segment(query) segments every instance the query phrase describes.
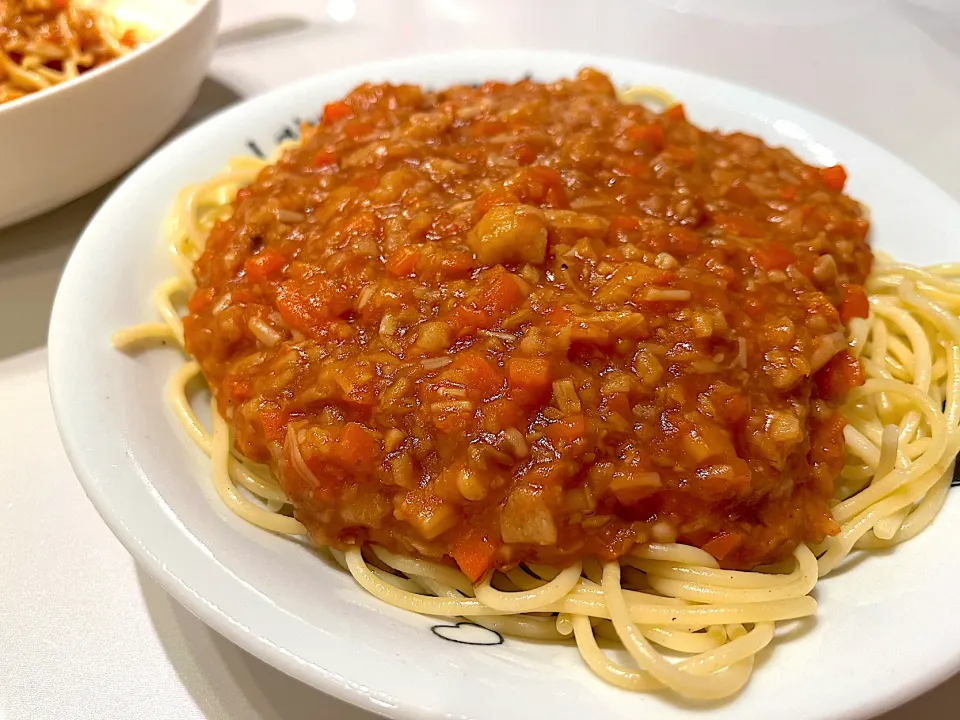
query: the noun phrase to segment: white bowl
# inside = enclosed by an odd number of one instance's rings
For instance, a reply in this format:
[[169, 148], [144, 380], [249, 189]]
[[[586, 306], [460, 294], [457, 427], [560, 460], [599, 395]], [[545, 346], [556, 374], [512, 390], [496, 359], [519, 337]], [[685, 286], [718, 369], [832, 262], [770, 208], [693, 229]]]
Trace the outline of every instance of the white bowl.
[[162, 399], [164, 383], [183, 359], [171, 349], [155, 349], [130, 356], [113, 350], [108, 338], [119, 328], [157, 319], [149, 297], [155, 284], [173, 273], [162, 242], [162, 223], [181, 186], [210, 178], [233, 156], [257, 149], [265, 153], [298, 129], [294, 119], [315, 120], [325, 105], [364, 81], [412, 82], [436, 88], [456, 83], [516, 79], [529, 72], [540, 81], [570, 75], [586, 64], [608, 71], [617, 85], [655, 84], [682, 99], [692, 121], [703, 126], [744, 130], [820, 164], [843, 163], [850, 172], [849, 193], [871, 207], [873, 245], [911, 263], [957, 260], [959, 250], [949, 240], [960, 225], [960, 205], [910, 167], [871, 142], [819, 116], [759, 92], [689, 72], [634, 61], [569, 54], [499, 50], [411, 58], [338, 70], [249, 100], [191, 130], [140, 166], [99, 210], [78, 243], [62, 279], [51, 320], [49, 346], [51, 395], [65, 449], [91, 501], [136, 560], [173, 596], [220, 633], [276, 667], [316, 687], [382, 715], [409, 720], [571, 718], [709, 720], [853, 720], [874, 715], [925, 690], [960, 669], [960, 624], [956, 600], [960, 581], [960, 488], [953, 489], [938, 520], [918, 537], [890, 552], [868, 555], [817, 585], [817, 620], [779, 629], [777, 645], [764, 653], [748, 686], [728, 703], [706, 706], [674, 701], [663, 695], [631, 694], [604, 684], [587, 670], [575, 648], [518, 640], [471, 636], [472, 646], [455, 641], [453, 623], [404, 612], [383, 604], [359, 588], [350, 577], [301, 544], [263, 532], [239, 519], [220, 501], [209, 479], [209, 460], [184, 436]]
[[122, 21], [142, 25], [155, 37], [136, 51], [60, 85], [0, 105], [0, 229], [69, 202], [122, 173], [153, 148], [186, 112], [197, 92], [208, 65], [218, 26], [220, 0], [115, 0], [106, 6]]

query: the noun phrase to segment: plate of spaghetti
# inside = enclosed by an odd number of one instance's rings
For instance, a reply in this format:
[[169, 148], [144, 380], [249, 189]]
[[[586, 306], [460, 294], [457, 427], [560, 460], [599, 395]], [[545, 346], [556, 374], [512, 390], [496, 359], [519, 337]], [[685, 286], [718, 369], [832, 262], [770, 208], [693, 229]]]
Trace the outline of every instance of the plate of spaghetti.
[[960, 668], [960, 626], [951, 621], [960, 504], [950, 491], [960, 440], [960, 264], [941, 240], [960, 224], [960, 206], [900, 160], [827, 119], [755, 91], [680, 70], [609, 58], [518, 51], [429, 57], [363, 66], [304, 81], [252, 100], [205, 123], [152, 157], [117, 190], [87, 228], [63, 277], [50, 328], [50, 384], [62, 440], [88, 496], [126, 547], [174, 597], [239, 645], [306, 683], [379, 713], [398, 718], [570, 716], [761, 717], [788, 707], [790, 718], [866, 718], [922, 692]]

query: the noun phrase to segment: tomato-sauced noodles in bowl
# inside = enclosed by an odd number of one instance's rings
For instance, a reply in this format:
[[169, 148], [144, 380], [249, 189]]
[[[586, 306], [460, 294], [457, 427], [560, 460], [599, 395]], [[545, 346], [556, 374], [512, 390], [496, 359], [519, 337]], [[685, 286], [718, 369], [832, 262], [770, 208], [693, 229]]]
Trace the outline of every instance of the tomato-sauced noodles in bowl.
[[[159, 288], [156, 298], [165, 322], [118, 332], [117, 346], [173, 337], [192, 357], [171, 382], [171, 400], [191, 435], [212, 457], [217, 492], [238, 515], [275, 532], [307, 535], [331, 551], [364, 588], [394, 605], [422, 613], [465, 617], [499, 632], [547, 640], [574, 637], [587, 664], [605, 680], [632, 690], [667, 688], [694, 699], [728, 697], [747, 682], [757, 652], [773, 640], [774, 623], [814, 613], [813, 585], [853, 548], [887, 546], [911, 537], [932, 520], [943, 501], [960, 441], [957, 384], [960, 373], [957, 267], [917, 269], [872, 260], [865, 209], [845, 194], [843, 167], [816, 168], [751, 136], [699, 130], [677, 104], [650, 90], [618, 94], [605, 75], [586, 69], [571, 81], [494, 83], [432, 91], [410, 85], [365, 85], [325, 107], [321, 120], [270, 162], [239, 158], [223, 175], [183, 191], [169, 233], [179, 275]], [[197, 422], [185, 386], [202, 373], [214, 397], [212, 432]], [[601, 651], [598, 636], [622, 643], [636, 664], [624, 667]], [[679, 663], [665, 658], [660, 648], [684, 654]], [[656, 111], [632, 100], [661, 100]]]
[[0, 104], [40, 91], [74, 78], [85, 72], [124, 55], [143, 41], [143, 33], [131, 28], [123, 28], [108, 14], [75, 0], [0, 0]]

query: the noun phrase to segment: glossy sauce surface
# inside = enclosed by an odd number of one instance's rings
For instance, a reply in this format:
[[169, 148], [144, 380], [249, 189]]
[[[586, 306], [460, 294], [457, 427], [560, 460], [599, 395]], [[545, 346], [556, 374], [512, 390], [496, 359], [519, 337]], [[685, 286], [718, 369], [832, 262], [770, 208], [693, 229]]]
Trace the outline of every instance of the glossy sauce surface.
[[216, 226], [195, 269], [198, 286], [185, 322], [188, 350], [197, 357], [245, 456], [270, 464], [315, 540], [339, 547], [369, 540], [403, 552], [452, 559], [473, 579], [489, 568], [531, 561], [561, 566], [581, 556], [616, 557], [640, 542], [678, 540], [703, 547], [728, 567], [749, 567], [779, 559], [799, 542], [816, 542], [835, 529], [827, 504], [843, 459], [842, 422], [834, 409], [863, 373], [844, 351], [843, 321], [867, 314], [862, 285], [872, 265], [861, 206], [843, 194], [843, 168], [815, 168], [748, 135], [705, 132], [688, 123], [681, 106], [658, 113], [620, 102], [606, 76], [586, 69], [574, 80], [455, 87], [436, 93], [412, 86], [365, 85], [330, 106], [302, 143], [238, 194], [232, 217]]

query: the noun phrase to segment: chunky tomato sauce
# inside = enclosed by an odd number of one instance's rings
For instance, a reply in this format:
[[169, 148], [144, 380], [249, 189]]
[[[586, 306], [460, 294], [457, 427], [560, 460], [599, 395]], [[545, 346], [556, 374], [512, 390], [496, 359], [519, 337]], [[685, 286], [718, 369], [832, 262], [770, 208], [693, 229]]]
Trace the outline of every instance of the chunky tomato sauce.
[[843, 194], [843, 167], [816, 168], [751, 136], [703, 131], [690, 123], [679, 105], [660, 114], [619, 102], [608, 77], [587, 69], [570, 81], [460, 86], [437, 92], [413, 86], [364, 85], [325, 108], [321, 122], [304, 130], [304, 142], [238, 194], [232, 217], [216, 226], [195, 269], [198, 286], [185, 322], [188, 350], [198, 358], [244, 455], [270, 464], [315, 540], [339, 547], [372, 540], [394, 550], [455, 561], [470, 577], [524, 561], [564, 565], [579, 557], [615, 558], [641, 542], [677, 540], [705, 548], [728, 567], [750, 567], [780, 559], [799, 542], [817, 542], [836, 530], [827, 505], [843, 459], [843, 423], [833, 408], [863, 377], [859, 364], [845, 353], [844, 322], [867, 311], [862, 285], [871, 267], [867, 221], [858, 203]]

